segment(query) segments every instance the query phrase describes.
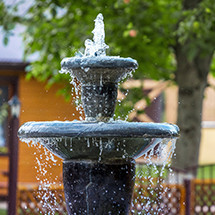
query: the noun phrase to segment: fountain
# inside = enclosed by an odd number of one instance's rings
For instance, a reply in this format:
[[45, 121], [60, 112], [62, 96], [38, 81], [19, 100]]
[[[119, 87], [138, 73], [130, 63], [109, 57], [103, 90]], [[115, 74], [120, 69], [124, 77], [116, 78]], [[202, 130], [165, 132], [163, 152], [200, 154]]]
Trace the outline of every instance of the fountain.
[[95, 25], [93, 41], [87, 39], [85, 42], [86, 49], [84, 55], [63, 59], [61, 63], [62, 68], [60, 72], [70, 73], [72, 77], [76, 77], [81, 84], [81, 93], [83, 106], [86, 118], [85, 121], [68, 121], [62, 122], [58, 121], [48, 122], [28, 122], [21, 126], [18, 132], [18, 136], [24, 141], [30, 141], [39, 142], [45, 147], [59, 157], [63, 159], [63, 177], [65, 197], [68, 214], [72, 215], [79, 214], [89, 215], [128, 214], [130, 206], [134, 184], [135, 176], [135, 159], [139, 157], [151, 149], [159, 143], [165, 138], [173, 139], [178, 137], [179, 131], [178, 126], [165, 123], [145, 123], [118, 121], [114, 121], [113, 118], [117, 94], [118, 82], [123, 79], [138, 66], [137, 62], [130, 58], [126, 58], [106, 56], [105, 51], [108, 47], [105, 43], [103, 16], [100, 13], [95, 20]]

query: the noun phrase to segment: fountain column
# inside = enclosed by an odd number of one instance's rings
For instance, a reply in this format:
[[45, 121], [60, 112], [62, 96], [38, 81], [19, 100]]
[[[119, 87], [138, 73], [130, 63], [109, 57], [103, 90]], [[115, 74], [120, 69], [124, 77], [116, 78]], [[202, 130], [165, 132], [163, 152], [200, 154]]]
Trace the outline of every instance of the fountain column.
[[88, 160], [80, 161], [70, 160], [72, 161], [64, 161], [63, 168], [64, 187], [65, 191], [65, 197], [67, 204], [67, 210], [70, 215], [78, 214], [97, 215], [110, 215], [108, 214], [116, 215], [120, 214], [125, 215], [129, 214], [130, 205], [133, 191], [135, 176], [135, 160], [120, 160], [113, 162], [108, 163], [108, 162], [102, 163], [104, 162], [92, 161]]
[[[64, 160], [63, 165], [63, 173], [65, 196], [67, 206], [67, 210], [70, 215], [78, 214], [95, 215], [116, 215], [120, 214], [125, 215], [129, 214], [135, 178], [135, 163], [134, 158], [122, 155], [127, 152], [124, 147], [120, 147], [121, 156], [112, 155], [109, 157], [102, 156], [102, 150], [109, 154], [117, 150], [116, 147], [119, 142], [123, 146], [123, 140], [118, 141], [113, 138], [110, 150], [105, 144], [112, 138], [102, 138], [104, 131], [99, 132], [97, 127], [96, 138], [97, 136], [97, 155], [95, 159], [82, 158], [75, 160]], [[128, 70], [137, 67], [136, 61], [131, 59], [121, 60], [109, 57], [95, 57], [83, 58], [81, 63], [84, 67], [80, 70], [80, 65], [77, 65], [77, 59], [62, 60], [62, 68], [72, 68], [72, 75], [76, 77], [81, 83], [81, 88], [82, 102], [86, 118], [85, 123], [89, 123], [89, 130], [91, 125], [95, 123], [98, 127], [107, 123], [113, 118], [117, 96], [118, 81], [123, 77]], [[83, 140], [83, 144], [86, 144], [87, 140]], [[118, 132], [118, 137], [122, 132]]]

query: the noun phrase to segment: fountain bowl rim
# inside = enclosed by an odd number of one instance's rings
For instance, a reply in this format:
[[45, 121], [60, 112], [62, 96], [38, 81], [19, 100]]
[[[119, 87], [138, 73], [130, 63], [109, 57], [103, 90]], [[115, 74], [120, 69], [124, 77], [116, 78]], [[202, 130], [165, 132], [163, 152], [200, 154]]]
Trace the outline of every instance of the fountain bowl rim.
[[179, 129], [177, 125], [166, 123], [155, 123], [133, 122], [110, 122], [106, 123], [102, 122], [94, 122], [72, 121], [47, 121], [45, 122], [28, 122], [24, 124], [19, 128], [18, 135], [19, 138], [56, 138], [67, 137], [76, 138], [80, 137], [87, 138], [93, 137], [91, 138], [177, 138], [179, 135]]
[[107, 69], [121, 69], [119, 68], [128, 69], [136, 69], [138, 68], [138, 64], [137, 61], [129, 57], [127, 58], [120, 57], [114, 56], [86, 56], [80, 57], [76, 56], [76, 57], [65, 58], [61, 61], [61, 65], [62, 69], [72, 69], [89, 68], [100, 69], [98, 68]]

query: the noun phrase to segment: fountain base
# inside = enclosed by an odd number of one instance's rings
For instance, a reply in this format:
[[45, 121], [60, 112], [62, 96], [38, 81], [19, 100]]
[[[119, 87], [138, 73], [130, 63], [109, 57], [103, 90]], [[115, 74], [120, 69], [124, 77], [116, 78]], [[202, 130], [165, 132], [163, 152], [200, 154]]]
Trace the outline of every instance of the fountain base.
[[134, 184], [135, 178], [135, 162], [133, 159], [125, 160], [122, 159], [109, 162], [90, 161], [86, 161], [80, 160], [81, 161], [74, 160], [64, 161], [63, 166], [63, 170], [64, 190], [68, 213], [70, 215], [80, 214], [91, 215], [116, 215], [120, 214], [125, 215], [129, 214], [130, 207]]

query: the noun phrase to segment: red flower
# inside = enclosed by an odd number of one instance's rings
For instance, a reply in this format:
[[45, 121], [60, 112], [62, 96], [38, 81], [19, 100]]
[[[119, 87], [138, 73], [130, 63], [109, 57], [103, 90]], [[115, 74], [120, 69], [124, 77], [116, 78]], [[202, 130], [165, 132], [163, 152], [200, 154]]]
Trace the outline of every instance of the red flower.
[[136, 37], [137, 35], [137, 31], [133, 29], [129, 31], [129, 36], [132, 37]]
[[125, 5], [126, 4], [129, 4], [130, 2], [130, 0], [124, 0]]

